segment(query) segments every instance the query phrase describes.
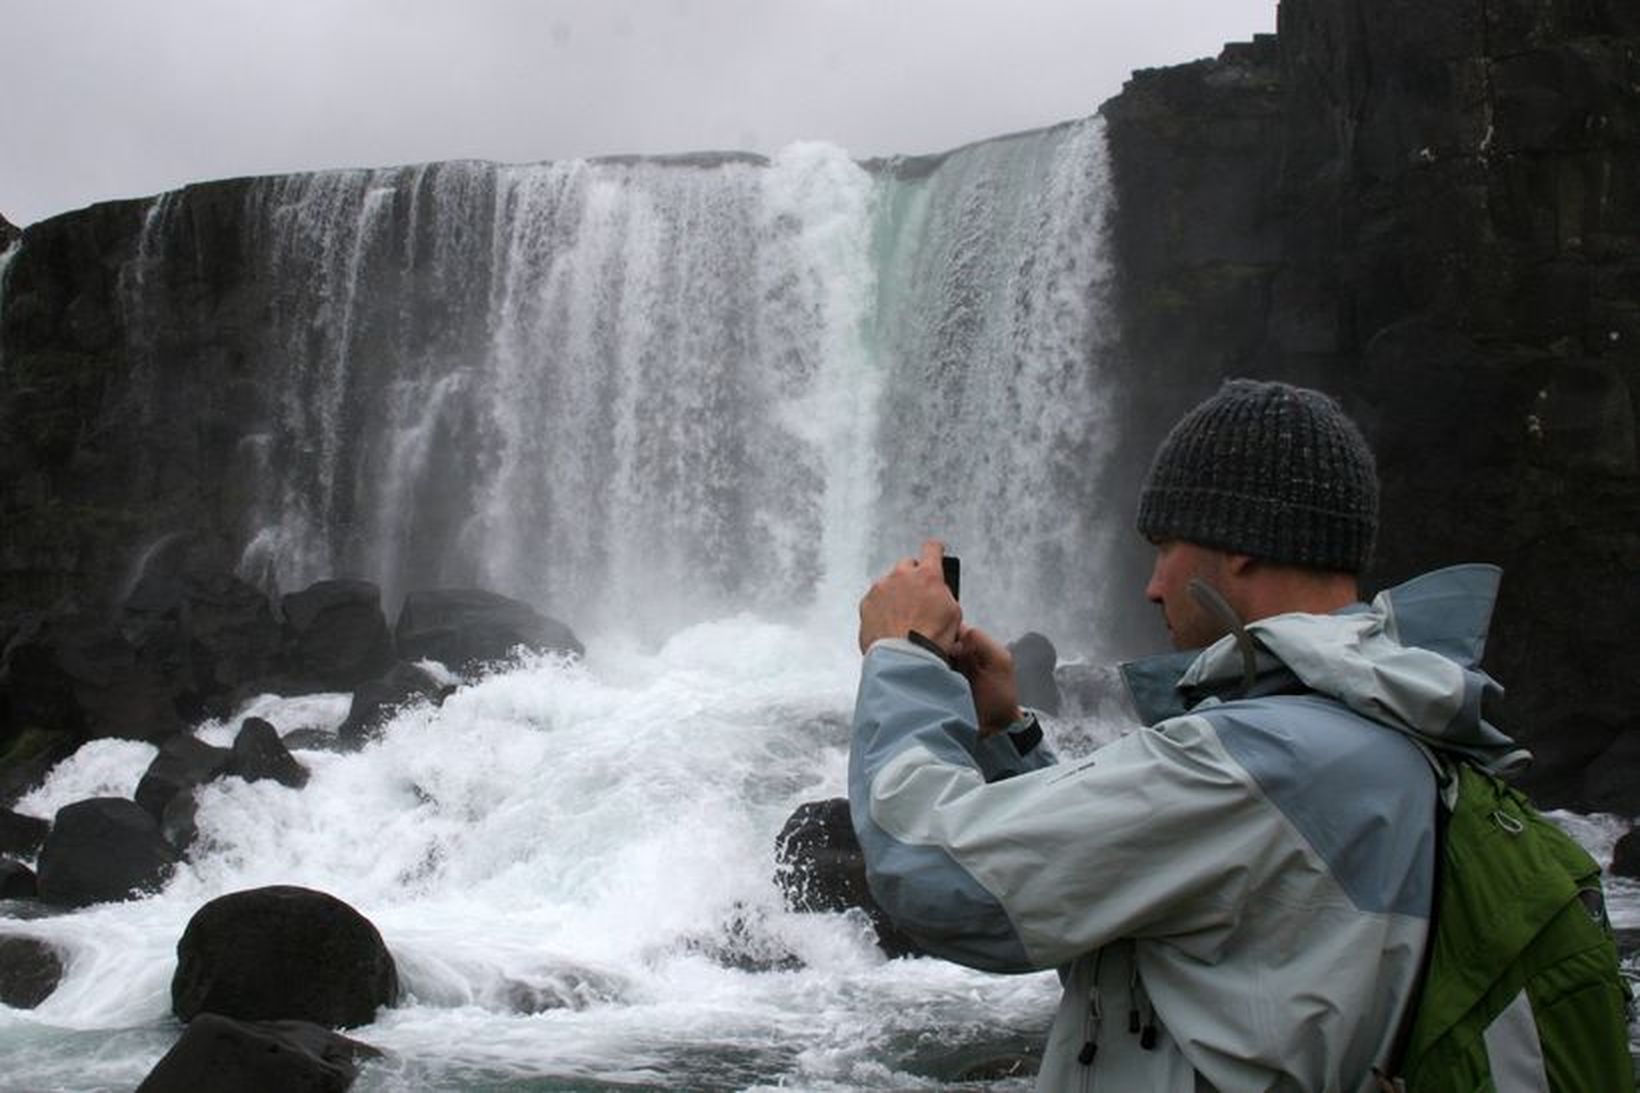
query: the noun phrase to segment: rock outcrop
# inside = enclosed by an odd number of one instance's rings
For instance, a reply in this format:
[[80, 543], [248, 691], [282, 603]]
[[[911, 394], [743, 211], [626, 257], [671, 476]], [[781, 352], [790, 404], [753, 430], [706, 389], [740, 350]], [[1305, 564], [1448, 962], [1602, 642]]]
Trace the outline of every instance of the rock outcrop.
[[[1378, 588], [1447, 562], [1492, 560], [1506, 569], [1487, 665], [1510, 691], [1497, 719], [1539, 755], [1524, 784], [1542, 804], [1640, 812], [1640, 784], [1631, 755], [1640, 676], [1617, 668], [1631, 658], [1625, 624], [1640, 608], [1640, 464], [1636, 427], [1640, 376], [1640, 189], [1610, 183], [1640, 173], [1640, 98], [1632, 90], [1640, 56], [1640, 16], [1624, 4], [1464, 0], [1435, 9], [1398, 0], [1283, 0], [1276, 34], [1227, 48], [1218, 59], [1137, 74], [1101, 111], [1107, 120], [1119, 209], [1112, 225], [1124, 350], [1135, 378], [1116, 393], [1128, 428], [1114, 477], [1133, 486], [1170, 422], [1229, 375], [1250, 374], [1318, 385], [1338, 395], [1375, 444], [1383, 483], [1383, 525], [1368, 583]], [[1138, 646], [1161, 644], [1153, 620], [1135, 595], [1128, 624]], [[1112, 578], [1140, 589], [1148, 560], [1137, 544]]]

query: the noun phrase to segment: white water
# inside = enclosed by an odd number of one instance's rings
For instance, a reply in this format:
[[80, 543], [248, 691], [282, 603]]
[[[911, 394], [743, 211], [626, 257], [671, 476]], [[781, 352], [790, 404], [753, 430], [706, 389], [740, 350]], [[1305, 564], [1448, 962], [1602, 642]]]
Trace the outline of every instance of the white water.
[[[317, 887], [349, 902], [377, 924], [397, 963], [406, 999], [354, 1035], [389, 1053], [368, 1067], [357, 1089], [583, 1088], [630, 1083], [658, 1088], [920, 1089], [961, 1070], [952, 1060], [1005, 1052], [1039, 1038], [1058, 992], [1053, 975], [1002, 979], [931, 961], [885, 961], [860, 916], [787, 914], [772, 880], [774, 835], [797, 803], [843, 792], [846, 722], [858, 660], [847, 635], [738, 617], [687, 628], [654, 652], [616, 643], [594, 648], [583, 665], [543, 659], [459, 690], [441, 708], [406, 711], [363, 753], [298, 752], [314, 775], [303, 791], [228, 778], [200, 796], [201, 844], [162, 895], [8, 925], [8, 932], [47, 939], [70, 957], [64, 985], [34, 1012], [0, 1009], [1, 1089], [130, 1089], [175, 1037], [168, 994], [177, 937], [200, 903], [221, 893], [275, 882]], [[90, 794], [130, 794], [155, 749], [110, 740], [85, 748], [17, 807], [41, 817]], [[324, 697], [254, 704], [282, 731], [339, 722], [346, 700]], [[727, 947], [746, 957], [798, 957], [802, 969], [746, 973], [721, 966], [708, 954]], [[520, 993], [559, 1000], [563, 1008], [521, 1014], [509, 999]], [[214, 743], [229, 741], [238, 718], [201, 730]]]

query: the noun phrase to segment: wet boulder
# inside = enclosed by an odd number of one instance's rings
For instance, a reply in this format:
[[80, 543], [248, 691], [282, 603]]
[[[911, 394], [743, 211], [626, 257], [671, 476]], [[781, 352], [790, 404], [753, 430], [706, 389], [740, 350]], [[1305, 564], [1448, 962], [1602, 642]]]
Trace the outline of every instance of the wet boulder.
[[190, 920], [177, 946], [178, 964], [172, 984], [172, 1012], [186, 1022], [207, 1011], [247, 1020], [301, 1020], [329, 1027], [354, 1027], [372, 1022], [377, 1009], [394, 1001], [399, 987], [395, 964], [375, 927], [348, 904], [325, 893], [294, 886], [273, 886], [231, 893], [204, 904]]
[[22, 863], [9, 859], [0, 859], [0, 900], [16, 900], [33, 899], [38, 895], [37, 879], [33, 871]]
[[177, 852], [185, 854], [198, 838], [196, 787], [189, 787], [180, 791], [167, 802], [160, 818], [160, 830], [165, 839]]
[[0, 809], [0, 854], [9, 854], [23, 856], [34, 856], [42, 845], [50, 827], [49, 821], [25, 815], [6, 809]]
[[429, 671], [416, 665], [400, 661], [382, 677], [361, 685], [354, 693], [348, 716], [335, 734], [345, 743], [356, 745], [369, 738], [401, 707], [422, 700], [440, 702], [450, 692]]
[[584, 647], [566, 625], [539, 613], [527, 604], [491, 592], [474, 589], [443, 589], [413, 592], [407, 596], [395, 628], [395, 641], [400, 658], [407, 660], [431, 659], [468, 678], [490, 664], [505, 660], [520, 646], [533, 652], [584, 654]]
[[1614, 847], [1609, 872], [1614, 876], [1640, 880], [1640, 828], [1632, 828], [1629, 832], [1620, 837]]
[[55, 991], [62, 978], [65, 966], [53, 946], [34, 938], [18, 936], [0, 936], [0, 1003], [18, 1009], [34, 1009]]
[[166, 667], [147, 659], [102, 613], [67, 611], [32, 617], [7, 647], [0, 668], [0, 684], [5, 687], [12, 725], [18, 730], [28, 727], [67, 732], [76, 740], [111, 737], [158, 742], [181, 728]]
[[22, 729], [0, 752], [0, 804], [11, 804], [41, 784], [55, 765], [75, 752], [80, 743], [72, 733], [62, 730], [51, 730], [31, 727]]
[[190, 735], [180, 734], [165, 741], [140, 780], [134, 794], [135, 801], [157, 821], [161, 819], [168, 804], [178, 793], [212, 781], [229, 772], [233, 756], [231, 750], [208, 744]]
[[843, 797], [801, 804], [784, 825], [776, 840], [777, 882], [789, 910], [801, 912], [833, 912], [859, 908], [867, 914], [877, 935], [879, 946], [890, 956], [918, 955], [922, 949], [907, 935], [896, 927], [878, 905], [868, 889], [863, 854], [851, 824], [848, 801]]
[[1025, 707], [1053, 715], [1060, 714], [1061, 698], [1055, 675], [1057, 652], [1051, 641], [1042, 634], [1032, 631], [1023, 635], [1008, 646], [1013, 656], [1019, 703]]
[[247, 1022], [208, 1012], [193, 1020], [167, 1054], [161, 1058], [138, 1088], [138, 1093], [197, 1093], [202, 1090], [232, 1090], [238, 1093], [340, 1093], [350, 1087], [357, 1077], [359, 1061], [381, 1055], [376, 1049], [313, 1023], [298, 1021]]
[[267, 596], [258, 588], [222, 569], [178, 570], [177, 566], [155, 566], [142, 576], [121, 606], [120, 630], [153, 660], [166, 662], [173, 674], [178, 704], [189, 716], [224, 715], [233, 695], [277, 674], [283, 634]]
[[310, 776], [309, 769], [293, 757], [283, 742], [274, 726], [261, 718], [250, 717], [244, 721], [233, 743], [228, 772], [249, 781], [270, 779], [288, 787], [299, 789], [306, 785]]
[[310, 686], [326, 690], [348, 691], [386, 671], [393, 662], [392, 642], [382, 610], [379, 587], [364, 580], [327, 580], [281, 598], [284, 619], [284, 650], [289, 669]]
[[81, 907], [96, 903], [120, 901], [160, 889], [170, 876], [180, 856], [165, 840], [154, 817], [133, 801], [122, 798], [92, 798], [60, 808], [40, 852], [38, 863], [39, 896], [43, 902], [66, 907]]

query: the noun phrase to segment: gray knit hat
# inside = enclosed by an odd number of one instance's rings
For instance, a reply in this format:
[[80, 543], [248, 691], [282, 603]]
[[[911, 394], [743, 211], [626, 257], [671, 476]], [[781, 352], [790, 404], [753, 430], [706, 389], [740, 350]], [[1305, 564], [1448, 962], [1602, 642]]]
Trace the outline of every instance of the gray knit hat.
[[1270, 561], [1352, 573], [1362, 571], [1370, 556], [1377, 528], [1378, 486], [1374, 458], [1359, 430], [1330, 397], [1317, 391], [1280, 383], [1239, 379], [1226, 382], [1219, 392], [1192, 410], [1176, 425], [1159, 448], [1140, 496], [1138, 530], [1151, 540], [1178, 539]]

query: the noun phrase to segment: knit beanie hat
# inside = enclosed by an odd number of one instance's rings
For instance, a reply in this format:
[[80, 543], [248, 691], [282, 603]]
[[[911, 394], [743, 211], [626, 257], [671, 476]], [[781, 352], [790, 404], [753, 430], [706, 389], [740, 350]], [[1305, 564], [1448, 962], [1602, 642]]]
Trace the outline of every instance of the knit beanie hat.
[[1359, 430], [1330, 397], [1314, 390], [1279, 383], [1239, 379], [1226, 382], [1217, 393], [1183, 417], [1160, 446], [1140, 496], [1138, 530], [1150, 540], [1176, 539], [1279, 563], [1354, 573], [1363, 570], [1370, 556], [1377, 528], [1378, 486], [1374, 458]]

